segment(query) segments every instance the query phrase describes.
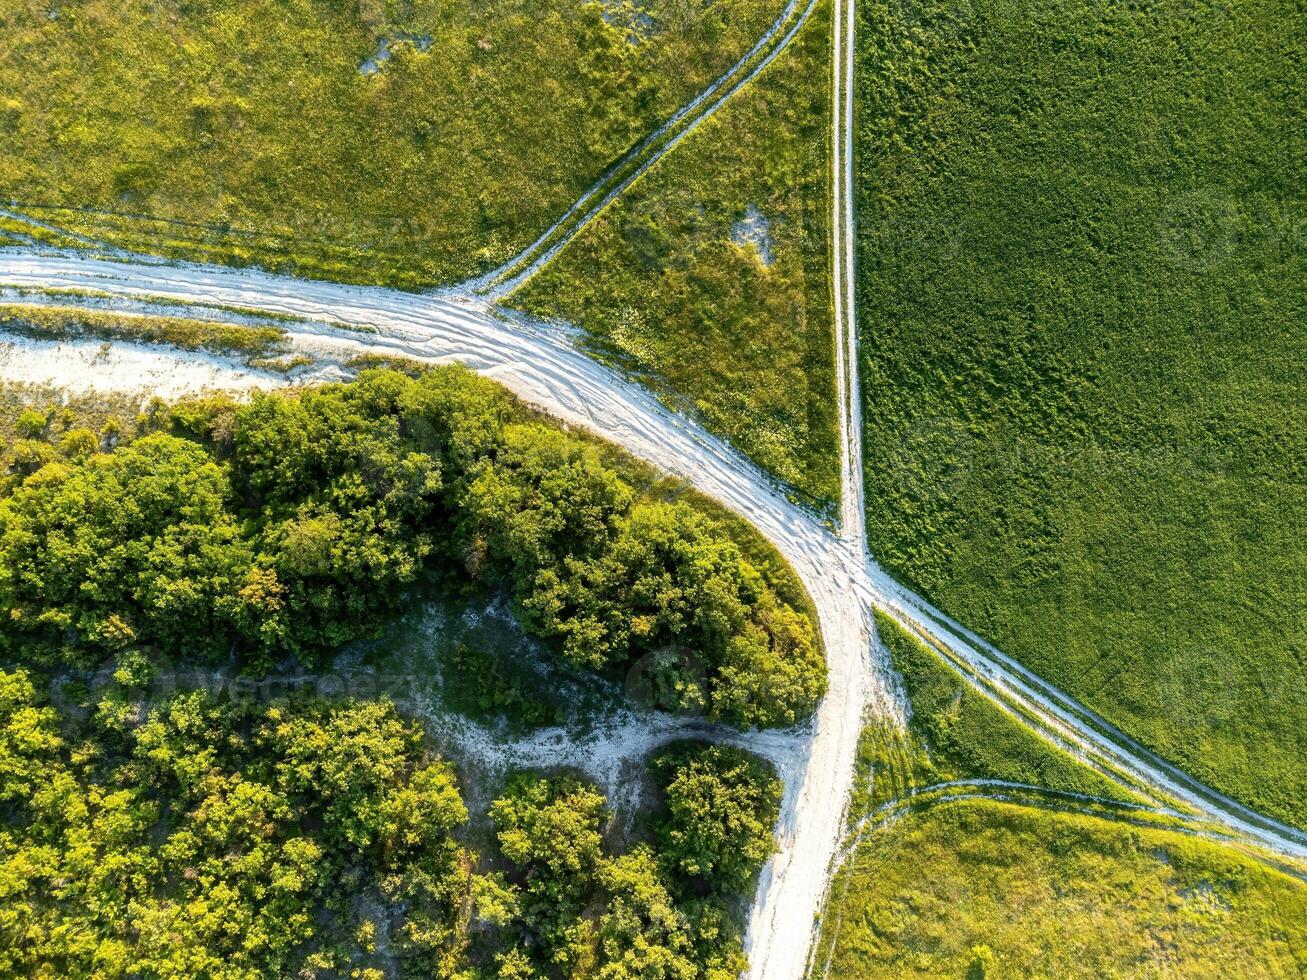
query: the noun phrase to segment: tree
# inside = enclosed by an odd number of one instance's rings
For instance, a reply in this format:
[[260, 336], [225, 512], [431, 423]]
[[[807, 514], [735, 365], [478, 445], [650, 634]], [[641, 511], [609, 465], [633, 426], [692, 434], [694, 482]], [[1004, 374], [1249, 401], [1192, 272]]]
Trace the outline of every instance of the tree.
[[735, 747], [693, 744], [676, 745], [660, 753], [650, 765], [650, 773], [663, 790], [666, 814], [657, 822], [655, 830], [663, 860], [685, 882], [701, 883], [715, 893], [745, 893], [751, 888], [754, 877], [774, 851], [773, 828], [778, 817], [782, 790], [780, 781], [761, 760]]
[[601, 825], [606, 818], [604, 799], [593, 787], [573, 776], [546, 777], [523, 773], [511, 779], [503, 795], [493, 802], [490, 811], [502, 855], [516, 867], [512, 878], [521, 891], [521, 919], [523, 927], [542, 951], [541, 962], [584, 974], [584, 967], [593, 957], [593, 927], [580, 915], [591, 899], [602, 858]]
[[630, 853], [603, 863], [598, 880], [606, 895], [605, 911], [600, 918], [597, 933], [599, 955], [596, 976], [602, 980], [694, 980], [701, 974], [692, 958], [694, 951], [688, 921], [676, 907], [668, 890], [659, 878], [657, 860], [647, 848], [639, 847]]
[[[39, 704], [30, 676], [0, 671], [0, 796], [12, 816], [0, 833], [0, 974], [7, 976], [289, 976], [316, 971], [367, 976], [379, 966], [356, 895], [372, 895], [401, 913], [390, 936], [409, 976], [470, 977], [467, 958], [471, 855], [455, 839], [467, 816], [449, 765], [423, 755], [417, 727], [397, 722], [388, 704], [283, 704], [264, 715], [256, 707], [216, 701], [202, 691], [177, 695], [155, 706], [141, 725], [124, 727], [121, 745], [102, 741], [88, 752], [95, 722], [61, 718]], [[353, 820], [373, 828], [373, 837], [353, 839], [332, 822], [346, 800]], [[381, 761], [362, 775], [347, 774], [369, 750], [379, 750]]]
[[[251, 553], [227, 504], [231, 492], [224, 471], [197, 445], [162, 434], [142, 438], [110, 455], [93, 456], [80, 466], [53, 465], [43, 468], [0, 504], [0, 608], [7, 611], [5, 630], [45, 649], [60, 650], [71, 637], [73, 649], [114, 650], [129, 642], [159, 643], [179, 652], [205, 656], [225, 651], [231, 630], [226, 603], [250, 565]], [[86, 662], [89, 652], [72, 656]]]

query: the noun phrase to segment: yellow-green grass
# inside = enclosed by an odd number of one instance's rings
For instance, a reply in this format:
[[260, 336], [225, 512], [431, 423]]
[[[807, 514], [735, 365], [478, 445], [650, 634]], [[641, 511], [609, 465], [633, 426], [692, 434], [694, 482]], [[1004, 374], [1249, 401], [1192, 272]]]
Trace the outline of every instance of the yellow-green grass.
[[1098, 818], [1023, 808], [989, 801], [966, 801], [913, 813], [867, 837], [836, 877], [821, 927], [813, 976], [853, 980], [887, 977], [1077, 977], [1292, 978], [1307, 972], [1307, 887], [1299, 880], [1228, 847], [1172, 831], [1133, 827]]
[[145, 343], [161, 343], [188, 350], [205, 350], [213, 353], [238, 355], [250, 358], [265, 358], [288, 352], [284, 330], [277, 326], [236, 324], [159, 315], [138, 315], [109, 310], [63, 308], [37, 304], [0, 302], [0, 330], [60, 339], [89, 336], [115, 340], [133, 340]]
[[1303, 12], [1283, 0], [1227, 4], [1161, 0], [1145, 5], [890, 2], [861, 4], [858, 76], [859, 306], [869, 544], [877, 559], [944, 609], [1186, 771], [1263, 812], [1307, 827], [1307, 492], [1307, 407], [1302, 184], [1303, 132], [1286, 107], [1300, 103]]
[[1027, 723], [968, 686], [962, 677], [935, 653], [881, 612], [875, 613], [878, 639], [889, 653], [893, 667], [902, 680], [909, 707], [908, 729], [902, 733], [877, 722], [869, 723], [860, 738], [857, 774], [849, 819], [856, 821], [911, 790], [958, 780], [999, 780], [1068, 793], [1133, 802], [1140, 799], [1124, 785], [1092, 768], [1036, 732]]
[[839, 498], [838, 460], [829, 267], [829, 123], [830, 5], [822, 2], [786, 51], [717, 113], [635, 183], [510, 302], [533, 313], [572, 321], [588, 331], [594, 349], [617, 360], [678, 405], [693, 409], [709, 427], [811, 499], [825, 503]]
[[[319, 278], [414, 287], [457, 280], [499, 263], [534, 238], [618, 157], [735, 62], [769, 26], [784, 5], [776, 0], [727, 0], [709, 5], [656, 0], [641, 7], [649, 19], [632, 25], [629, 4], [604, 7], [575, 0], [505, 0], [453, 6], [425, 0], [368, 0], [346, 4], [315, 0], [229, 0], [200, 4], [171, 0], [71, 0], [57, 4], [13, 3], [0, 16], [0, 197], [49, 224], [113, 244], [166, 256], [270, 267]], [[389, 57], [371, 75], [360, 71], [385, 40]]]

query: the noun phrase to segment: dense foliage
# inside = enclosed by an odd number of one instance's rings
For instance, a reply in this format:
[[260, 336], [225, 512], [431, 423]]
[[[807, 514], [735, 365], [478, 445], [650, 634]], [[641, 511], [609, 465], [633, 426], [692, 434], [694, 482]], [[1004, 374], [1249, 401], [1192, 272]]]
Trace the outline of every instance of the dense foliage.
[[690, 744], [666, 749], [653, 760], [649, 770], [663, 793], [665, 814], [655, 829], [660, 853], [678, 875], [704, 889], [745, 890], [775, 849], [773, 829], [778, 818], [782, 787], [767, 765], [748, 753], [729, 746], [701, 746]]
[[[515, 929], [504, 932], [504, 941], [514, 945], [498, 954], [497, 961], [518, 971], [503, 975], [526, 977], [535, 969], [546, 975], [594, 976], [612, 980], [647, 978], [730, 980], [745, 968], [738, 920], [730, 904], [749, 893], [756, 875], [774, 848], [773, 837], [781, 783], [765, 764], [740, 750], [688, 743], [667, 748], [652, 761], [650, 771], [663, 797], [653, 847], [641, 843], [619, 856], [609, 856], [601, 833], [605, 821], [604, 798], [576, 777], [524, 775], [515, 778], [490, 811], [501, 853], [508, 863], [506, 902], [519, 912]], [[704, 833], [701, 841], [686, 832], [696, 827]]]
[[[680, 855], [639, 844], [619, 854], [605, 842], [610, 816], [597, 789], [574, 776], [518, 775], [489, 809], [496, 839], [486, 860], [464, 843], [468, 817], [452, 766], [424, 750], [422, 731], [383, 701], [283, 701], [257, 705], [190, 691], [152, 703], [140, 697], [150, 667], [126, 663], [94, 702], [59, 711], [42, 701], [39, 682], [26, 670], [0, 674], [0, 975], [65, 977], [202, 976], [232, 980], [271, 976], [436, 977], [465, 980], [482, 977], [629, 980], [731, 980], [744, 969], [740, 919], [729, 908], [746, 893], [769, 850], [771, 827], [753, 823], [722, 840], [749, 848], [750, 867], [726, 876], [703, 867], [690, 880], [680, 873]], [[776, 777], [750, 756], [684, 745], [658, 769], [671, 785], [711, 775], [740, 802], [746, 785], [775, 794]]]
[[859, 277], [868, 537], [875, 556], [950, 613], [1187, 771], [1265, 812], [1307, 826], [1307, 617], [1304, 366], [1302, 128], [1287, 107], [1301, 104], [1302, 8], [1277, 0], [1237, 3], [926, 3], [870, 0], [859, 7]]
[[697, 410], [710, 429], [725, 436], [765, 468], [823, 505], [839, 496], [833, 335], [829, 264], [829, 119], [830, 7], [823, 2], [788, 48], [769, 68], [639, 180], [511, 301], [533, 313], [566, 319], [586, 329], [600, 355], [611, 355], [677, 402]]
[[250, 0], [195, 3], [182, 0], [67, 0], [56, 5], [6, 4], [0, 20], [0, 199], [47, 206], [31, 212], [47, 222], [101, 240], [156, 254], [284, 269], [312, 277], [407, 286], [455, 281], [503, 261], [543, 231], [610, 163], [737, 60], [780, 12], [781, 3], [752, 0], [596, 4], [574, 0], [516, 0], [455, 4], [418, 0]]
[[202, 693], [179, 695], [136, 720], [130, 703], [108, 698], [81, 724], [40, 703], [32, 677], [20, 671], [0, 675], [0, 972], [7, 976], [205, 976], [221, 978], [332, 974], [377, 967], [373, 939], [380, 931], [412, 975], [467, 977], [467, 925], [473, 856], [451, 836], [468, 816], [449, 765], [421, 750], [421, 733], [378, 702], [260, 708], [211, 701]]
[[[556, 644], [568, 663], [613, 674], [670, 645], [692, 651], [680, 665], [707, 715], [750, 727], [793, 723], [809, 712], [824, 688], [822, 661], [812, 621], [776, 595], [774, 567], [749, 560], [722, 525], [689, 502], [639, 497], [595, 444], [528, 417], [500, 387], [452, 366], [413, 379], [392, 371], [368, 371], [352, 384], [258, 397], [246, 405], [220, 401], [157, 408], [148, 433], [109, 452], [63, 456], [16, 475], [12, 492], [0, 502], [0, 654], [19, 662], [88, 667], [136, 648], [157, 647], [164, 655], [223, 661], [231, 655], [252, 671], [293, 656], [310, 665], [347, 641], [371, 634], [405, 601], [409, 587], [427, 574], [454, 588], [504, 589], [511, 595], [527, 630]], [[691, 674], [700, 661], [708, 683]]]
[[1293, 977], [1307, 971], [1307, 888], [1298, 880], [1212, 842], [1179, 833], [1127, 827], [1093, 818], [973, 800], [909, 815], [864, 841], [837, 878], [823, 923], [816, 961], [830, 966], [825, 975], [842, 980], [913, 977], [1068, 977], [1072, 976]]

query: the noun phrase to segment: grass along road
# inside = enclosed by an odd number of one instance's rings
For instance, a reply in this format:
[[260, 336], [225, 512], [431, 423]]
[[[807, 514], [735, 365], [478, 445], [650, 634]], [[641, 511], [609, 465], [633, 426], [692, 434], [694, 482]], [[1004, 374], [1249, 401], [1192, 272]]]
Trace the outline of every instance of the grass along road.
[[375, 334], [308, 325], [287, 327], [290, 340], [331, 341], [344, 350], [407, 357], [428, 362], [457, 360], [493, 377], [526, 401], [570, 423], [584, 426], [681, 478], [751, 521], [793, 565], [813, 598], [825, 642], [831, 693], [824, 699], [785, 778], [786, 792], [778, 834], [781, 851], [764, 872], [750, 924], [754, 977], [796, 977], [804, 968], [810, 923], [820, 907], [830, 864], [844, 831], [842, 807], [831, 803], [847, 798], [865, 703], [892, 711], [884, 673], [871, 662], [871, 609], [879, 608], [956, 657], [983, 693], [1019, 703], [1028, 714], [1047, 717], [1081, 747], [1110, 754], [1150, 785], [1239, 836], [1290, 857], [1307, 857], [1307, 840], [1301, 832], [1259, 817], [1161, 762], [906, 589], [867, 558], [857, 537], [837, 534], [785, 498], [766, 475], [687, 418], [667, 410], [651, 394], [577, 351], [569, 330], [520, 318], [502, 318], [473, 297], [423, 297], [391, 290], [352, 287], [214, 267], [121, 263], [15, 249], [0, 251], [0, 284], [33, 288], [92, 289], [133, 297], [151, 296], [252, 309], [323, 323], [372, 327]]

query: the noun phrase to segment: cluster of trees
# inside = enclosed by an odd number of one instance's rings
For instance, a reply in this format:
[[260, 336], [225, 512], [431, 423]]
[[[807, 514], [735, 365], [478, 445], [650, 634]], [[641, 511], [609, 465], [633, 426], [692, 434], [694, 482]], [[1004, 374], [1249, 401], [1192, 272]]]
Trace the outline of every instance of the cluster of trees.
[[[605, 843], [609, 815], [596, 788], [573, 776], [516, 775], [489, 808], [496, 852], [482, 858], [464, 842], [469, 817], [452, 766], [424, 750], [422, 731], [381, 701], [240, 703], [215, 700], [204, 692], [182, 693], [149, 708], [132, 697], [141, 673], [120, 670], [117, 685], [88, 711], [58, 711], [42, 702], [39, 680], [19, 669], [0, 675], [0, 974], [8, 976], [307, 976], [487, 978], [563, 977], [614, 980], [729, 980], [744, 968], [739, 919], [729, 911], [768, 856], [781, 787], [773, 773], [739, 750], [693, 745], [674, 746], [651, 763], [651, 773], [664, 798], [651, 840], [618, 853]], [[687, 844], [694, 825], [706, 826], [705, 843]]]
[[0, 505], [0, 657], [31, 664], [87, 667], [147, 646], [166, 655], [237, 662], [256, 672], [292, 656], [309, 665], [341, 644], [375, 632], [424, 575], [457, 589], [504, 589], [510, 594], [527, 629], [555, 644], [569, 663], [615, 675], [640, 658], [672, 645], [690, 649], [707, 669], [707, 691], [686, 680], [686, 698], [702, 698], [707, 715], [746, 727], [790, 724], [809, 713], [825, 687], [822, 658], [812, 621], [778, 595], [770, 568], [748, 558], [724, 526], [690, 503], [641, 497], [593, 443], [531, 417], [497, 385], [451, 366], [413, 378], [388, 370], [367, 371], [353, 384], [258, 397], [249, 405], [207, 400], [159, 410], [141, 424], [140, 436], [107, 452], [53, 455], [13, 484]]
[[262, 708], [213, 702], [202, 692], [178, 695], [138, 721], [109, 699], [80, 722], [40, 703], [32, 675], [0, 671], [0, 938], [0, 974], [8, 976], [204, 976], [230, 978], [327, 974], [381, 977], [371, 966], [378, 932], [416, 975], [455, 977], [466, 969], [473, 855], [451, 835], [468, 818], [450, 765], [421, 751], [421, 732], [380, 702]]
[[732, 901], [746, 894], [774, 847], [772, 829], [779, 811], [781, 783], [763, 763], [739, 749], [688, 743], [664, 749], [649, 765], [650, 776], [663, 798], [653, 822], [652, 843], [640, 843], [619, 855], [609, 854], [604, 842], [605, 800], [591, 785], [573, 776], [518, 775], [489, 812], [506, 869], [495, 883], [506, 922], [494, 957], [502, 977], [569, 976], [629, 980], [640, 978], [733, 980], [747, 967]]

